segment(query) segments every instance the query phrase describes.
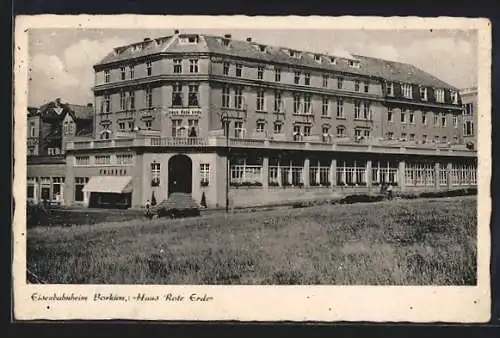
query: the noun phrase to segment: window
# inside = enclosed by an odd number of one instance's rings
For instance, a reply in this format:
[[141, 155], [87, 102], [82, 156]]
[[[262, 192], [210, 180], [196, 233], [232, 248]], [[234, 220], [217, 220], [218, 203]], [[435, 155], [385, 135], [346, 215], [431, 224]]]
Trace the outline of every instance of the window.
[[190, 73], [198, 73], [198, 59], [191, 59], [189, 60], [190, 64]]
[[329, 101], [328, 97], [323, 97], [322, 102], [322, 116], [329, 116]]
[[336, 133], [338, 138], [341, 138], [346, 137], [345, 129], [346, 128], [342, 126], [338, 126], [336, 129]]
[[410, 124], [414, 124], [415, 122], [414, 115], [414, 111], [411, 110], [408, 112], [409, 116], [409, 122]]
[[322, 86], [324, 87], [328, 87], [328, 82], [329, 76], [327, 75], [323, 75], [322, 78]]
[[279, 68], [275, 68], [275, 82], [280, 82], [281, 80], [281, 69]]
[[172, 95], [172, 106], [177, 107], [183, 106], [183, 96], [182, 92], [183, 88], [182, 84], [178, 83], [177, 83], [172, 86], [173, 90]]
[[392, 132], [388, 132], [386, 133], [386, 137], [388, 140], [392, 140], [394, 136], [394, 133]]
[[123, 67], [120, 67], [121, 80], [125, 80], [126, 78], [126, 74], [125, 67], [121, 66]]
[[295, 84], [299, 84], [300, 82], [300, 77], [301, 73], [299, 72], [295, 72], [294, 75], [294, 82]]
[[457, 115], [453, 115], [452, 119], [453, 123], [453, 126], [454, 128], [458, 128], [458, 117]]
[[145, 91], [146, 107], [149, 108], [153, 107], [153, 93], [152, 88], [148, 87]]
[[387, 82], [386, 93], [389, 96], [393, 96], [394, 94], [394, 87], [392, 82]]
[[151, 76], [152, 74], [152, 63], [149, 59], [147, 62], [146, 60], [146, 64], [147, 76]]
[[197, 119], [188, 119], [188, 137], [197, 137], [198, 133], [199, 120]]
[[265, 121], [263, 120], [258, 120], [256, 123], [256, 132], [261, 133], [263, 133], [265, 130]]
[[435, 112], [434, 115], [434, 126], [437, 127], [439, 126], [439, 114]]
[[343, 107], [343, 100], [340, 98], [338, 98], [337, 101], [337, 118], [345, 118]]
[[370, 136], [370, 130], [366, 129], [355, 129], [354, 133], [356, 138], [369, 138]]
[[471, 121], [466, 121], [464, 124], [464, 128], [463, 132], [464, 136], [469, 137], [474, 135], [474, 123]]
[[130, 91], [129, 94], [129, 101], [130, 109], [135, 109], [135, 93], [134, 91]]
[[337, 87], [338, 89], [342, 89], [343, 87], [343, 79], [342, 77], [338, 77], [337, 80]]
[[295, 94], [293, 98], [294, 114], [298, 114], [301, 113], [301, 98], [299, 94]]
[[118, 126], [121, 131], [125, 130], [125, 126], [126, 126], [125, 122], [120, 122], [119, 121]]
[[117, 154], [116, 157], [116, 161], [118, 165], [129, 165], [134, 163], [134, 154]]
[[423, 134], [425, 135], [422, 135], [422, 143], [425, 144], [427, 143], [427, 138], [428, 140], [427, 135]]
[[236, 64], [236, 68], [235, 75], [237, 77], [241, 77], [242, 75], [242, 65], [240, 64]]
[[440, 138], [437, 134], [434, 138], [434, 143], [439, 143], [440, 142]]
[[227, 75], [225, 76], [229, 75], [230, 64], [226, 62], [224, 63], [223, 64], [223, 75]]
[[234, 132], [235, 138], [243, 138], [245, 130], [243, 126], [243, 122], [241, 121], [235, 121], [234, 126]]
[[391, 107], [388, 107], [388, 114], [387, 116], [388, 122], [393, 122], [393, 112]]
[[130, 79], [133, 79], [134, 78], [134, 74], [135, 70], [134, 65], [130, 65], [129, 68], [129, 75]]
[[427, 125], [427, 114], [426, 112], [422, 112], [422, 123], [423, 125]]
[[95, 164], [98, 165], [110, 165], [111, 163], [111, 159], [110, 155], [96, 155], [95, 158]]
[[105, 73], [105, 83], [109, 83], [110, 81], [110, 70], [105, 70], [104, 75]]
[[264, 100], [265, 93], [264, 89], [258, 89], [257, 92], [257, 105], [256, 110], [259, 111], [265, 111]]
[[364, 84], [364, 92], [367, 93], [369, 92], [369, 84], [370, 83], [366, 82]]
[[282, 132], [282, 123], [280, 122], [275, 122], [274, 125], [274, 133], [277, 134], [281, 134]]
[[34, 122], [30, 122], [30, 137], [35, 137], [36, 131], [35, 127], [35, 123]]
[[402, 84], [401, 87], [402, 93], [405, 98], [412, 99], [412, 85], [410, 84]]
[[293, 128], [293, 140], [296, 141], [301, 141], [303, 135], [302, 135], [300, 126], [295, 125]]
[[310, 85], [310, 77], [311, 77], [310, 73], [305, 73], [304, 82], [305, 85]]
[[27, 186], [27, 198], [29, 199], [33, 199], [35, 194], [34, 184], [33, 179], [29, 179]]
[[235, 89], [234, 104], [234, 108], [241, 109], [243, 108], [243, 103], [242, 88], [240, 87], [236, 87]]
[[260, 80], [263, 80], [264, 71], [264, 67], [262, 66], [258, 66], [257, 74], [257, 78]]
[[173, 69], [176, 74], [182, 73], [182, 59], [175, 59], [173, 60], [174, 64], [174, 69]]
[[311, 96], [307, 94], [304, 97], [304, 114], [312, 114], [312, 111]]
[[146, 122], [145, 120], [145, 127], [147, 130], [151, 130], [152, 128], [152, 122], [151, 120], [147, 120]]
[[360, 64], [358, 61], [353, 60], [349, 60], [348, 63], [349, 67], [355, 68], [359, 68]]
[[458, 93], [456, 91], [452, 91], [450, 92], [451, 98], [451, 102], [454, 104], [458, 104]]
[[230, 89], [228, 86], [224, 86], [222, 89], [222, 107], [229, 107], [230, 105]]
[[282, 112], [283, 110], [283, 103], [281, 97], [281, 92], [277, 91], [275, 91], [274, 98], [274, 111], [277, 112]]
[[360, 90], [360, 82], [359, 80], [355, 80], [354, 85], [354, 90], [357, 92], [361, 91]]
[[427, 99], [427, 88], [423, 87], [420, 87], [420, 96], [421, 100], [426, 101]]
[[443, 103], [444, 101], [444, 90], [442, 89], [436, 89], [435, 92], [435, 97], [437, 102]]
[[441, 141], [443, 144], [447, 143], [448, 141], [447, 142], [447, 137], [446, 136], [442, 136]]
[[128, 129], [130, 130], [134, 130], [135, 122], [133, 121], [129, 121], [128, 124]]
[[311, 134], [311, 126], [305, 126], [303, 127], [304, 133], [303, 131], [304, 136], [310, 136]]
[[180, 119], [172, 119], [172, 128], [171, 133], [172, 131], [172, 137], [180, 137], [182, 136], [180, 132], [180, 128], [182, 123], [182, 120]]
[[199, 105], [199, 86], [197, 85], [189, 85], [188, 88], [189, 92], [188, 99], [188, 105], [198, 107]]
[[322, 129], [322, 141], [324, 142], [328, 142], [330, 141], [329, 128], [328, 126], [323, 126]]
[[366, 120], [371, 120], [371, 114], [370, 103], [368, 102], [364, 102], [363, 107], [363, 118]]
[[124, 90], [120, 91], [120, 108], [121, 110], [125, 110], [127, 109], [126, 104], [126, 95], [124, 91], [122, 91]]
[[407, 139], [407, 134], [405, 133], [401, 133], [401, 139], [402, 141], [406, 141]]
[[360, 114], [361, 115], [360, 103], [359, 101], [355, 101], [354, 108], [354, 117], [355, 119], [359, 119], [361, 118]]
[[74, 200], [78, 202], [82, 202], [84, 200], [84, 196], [83, 189], [85, 185], [89, 180], [89, 178], [87, 177], [75, 177], [75, 183], [74, 196]]
[[464, 105], [464, 110], [463, 114], [467, 116], [469, 116], [473, 115], [473, 105], [472, 103], [468, 103]]
[[111, 111], [111, 99], [109, 94], [105, 94], [107, 95], [104, 95], [105, 108], [105, 112], [108, 113]]
[[401, 111], [401, 123], [406, 123], [406, 113], [405, 111]]
[[75, 156], [75, 166], [86, 166], [90, 164], [90, 157], [88, 156]]
[[151, 163], [151, 186], [155, 187], [160, 185], [160, 168], [161, 170], [160, 163], [159, 163], [155, 161]]
[[205, 163], [201, 163], [200, 166], [200, 185], [203, 186], [208, 186], [209, 184], [210, 169], [210, 165]]
[[441, 127], [446, 127], [447, 123], [447, 118], [446, 113], [442, 112], [444, 113], [441, 113]]

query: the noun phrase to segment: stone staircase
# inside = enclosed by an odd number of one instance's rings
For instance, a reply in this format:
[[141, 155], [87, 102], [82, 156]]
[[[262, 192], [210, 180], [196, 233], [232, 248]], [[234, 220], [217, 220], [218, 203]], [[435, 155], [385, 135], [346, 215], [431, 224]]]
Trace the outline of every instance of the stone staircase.
[[166, 199], [161, 202], [153, 208], [153, 212], [160, 217], [177, 217], [200, 216], [200, 207], [192, 198], [191, 194], [183, 193], [173, 193]]

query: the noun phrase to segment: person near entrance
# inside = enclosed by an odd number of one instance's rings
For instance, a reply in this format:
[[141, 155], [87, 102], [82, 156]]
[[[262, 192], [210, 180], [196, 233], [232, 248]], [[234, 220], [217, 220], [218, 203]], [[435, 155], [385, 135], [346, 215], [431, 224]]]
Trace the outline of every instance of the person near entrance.
[[152, 217], [151, 207], [151, 203], [150, 203], [149, 199], [148, 199], [145, 204], [146, 213], [146, 217], [151, 219]]

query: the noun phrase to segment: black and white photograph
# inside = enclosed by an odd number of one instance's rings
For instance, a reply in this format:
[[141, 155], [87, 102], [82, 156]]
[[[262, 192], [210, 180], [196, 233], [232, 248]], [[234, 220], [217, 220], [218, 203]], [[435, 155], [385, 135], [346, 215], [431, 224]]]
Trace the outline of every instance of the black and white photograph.
[[491, 31], [488, 20], [451, 18], [417, 19], [337, 18], [163, 17], [134, 16], [134, 20], [110, 16], [38, 16], [16, 21], [15, 173], [14, 276], [19, 315], [28, 318], [245, 319], [430, 321], [434, 319], [476, 321], [489, 320], [490, 114]]

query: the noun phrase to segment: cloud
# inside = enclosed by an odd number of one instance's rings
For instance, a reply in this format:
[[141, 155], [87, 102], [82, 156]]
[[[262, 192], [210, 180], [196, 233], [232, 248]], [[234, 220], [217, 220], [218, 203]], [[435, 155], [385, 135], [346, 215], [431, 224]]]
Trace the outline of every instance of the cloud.
[[92, 101], [91, 87], [93, 86], [94, 78], [94, 74], [92, 66], [96, 63], [117, 46], [129, 43], [123, 39], [115, 38], [110, 38], [101, 41], [85, 39], [77, 41], [69, 46], [56, 56], [45, 53], [37, 53], [30, 61], [30, 72], [29, 103], [35, 105], [40, 105], [46, 102], [53, 100], [58, 97], [64, 101], [79, 104], [85, 104]]

